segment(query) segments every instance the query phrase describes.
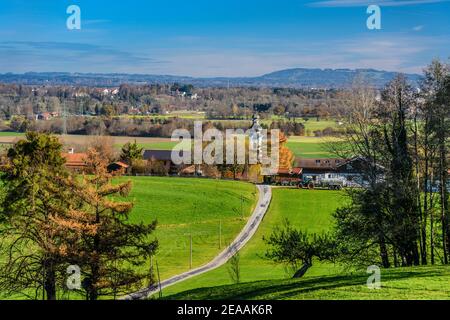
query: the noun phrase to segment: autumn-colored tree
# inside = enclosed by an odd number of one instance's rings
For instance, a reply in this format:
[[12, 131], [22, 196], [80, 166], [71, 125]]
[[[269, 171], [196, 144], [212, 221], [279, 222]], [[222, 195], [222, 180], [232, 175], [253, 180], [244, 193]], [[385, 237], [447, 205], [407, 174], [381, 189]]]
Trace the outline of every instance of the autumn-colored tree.
[[60, 185], [60, 181], [67, 178], [68, 174], [64, 167], [64, 160], [61, 156], [61, 145], [57, 138], [48, 135], [28, 132], [24, 140], [20, 141], [9, 149], [2, 179], [1, 216], [0, 232], [2, 239], [1, 248], [1, 255], [3, 259], [0, 264], [0, 292], [7, 294], [18, 293], [25, 294], [34, 299], [40, 297], [50, 300], [56, 299], [57, 288], [56, 284], [60, 279], [62, 266], [65, 260], [61, 258], [60, 252], [64, 239], [55, 236], [52, 217], [63, 214], [69, 206], [70, 194]]
[[96, 150], [99, 154], [101, 154], [103, 158], [110, 162], [114, 161], [117, 157], [115, 147], [114, 149], [114, 145], [113, 138], [110, 136], [104, 136], [98, 135], [100, 136], [93, 136], [89, 139], [87, 149], [91, 148]]
[[149, 237], [155, 229], [156, 221], [149, 224], [139, 223], [129, 223], [128, 219], [133, 207], [132, 202], [122, 201], [116, 198], [126, 196], [131, 189], [131, 182], [112, 183], [113, 175], [107, 171], [108, 162], [96, 149], [89, 149], [86, 161], [92, 175], [84, 175], [73, 191], [74, 198], [79, 204], [79, 209], [73, 213], [90, 217], [90, 222], [95, 228], [95, 232], [86, 232], [81, 236], [80, 250], [83, 254], [79, 256], [80, 264], [84, 278], [84, 287], [88, 299], [95, 300], [102, 296], [116, 296], [141, 287], [144, 280], [153, 278], [148, 268], [144, 267], [156, 250], [158, 245], [157, 241]]
[[292, 167], [295, 157], [292, 151], [286, 146], [287, 142], [287, 140], [286, 136], [282, 133], [280, 133], [279, 144], [279, 168], [282, 169], [288, 169], [288, 170], [292, 169]]

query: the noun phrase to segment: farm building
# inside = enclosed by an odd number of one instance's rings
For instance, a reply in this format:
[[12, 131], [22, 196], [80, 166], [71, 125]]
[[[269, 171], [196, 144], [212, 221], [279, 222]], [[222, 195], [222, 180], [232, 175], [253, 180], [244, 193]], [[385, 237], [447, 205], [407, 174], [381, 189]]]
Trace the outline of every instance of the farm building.
[[85, 153], [74, 153], [72, 150], [71, 152], [62, 154], [63, 157], [66, 161], [65, 165], [67, 169], [77, 172], [86, 172], [87, 168], [86, 160], [87, 158], [87, 154]]
[[277, 174], [273, 176], [265, 176], [264, 181], [264, 182], [269, 184], [292, 185], [297, 185], [300, 183], [303, 169], [298, 167], [295, 167], [291, 168], [282, 168], [278, 169]]
[[[328, 159], [324, 158], [318, 159], [296, 159], [296, 166], [301, 167], [303, 171], [303, 177], [306, 177], [310, 179], [317, 185], [333, 181], [340, 181], [343, 186], [351, 186], [355, 187], [362, 186], [367, 182], [367, 177], [365, 177], [363, 173], [367, 171], [368, 162], [362, 157], [353, 157], [355, 158], [344, 160], [346, 159], [338, 159], [332, 158]], [[381, 178], [384, 171], [384, 167], [377, 165], [378, 170]]]
[[108, 172], [112, 173], [121, 172], [127, 174], [125, 173], [129, 173], [130, 166], [123, 162], [119, 161], [109, 164], [107, 168]]
[[303, 169], [303, 174], [308, 175], [319, 178], [320, 177], [328, 172], [336, 170], [337, 166], [341, 165], [345, 160], [333, 158], [321, 158], [313, 159], [297, 158], [295, 161], [295, 166]]
[[[172, 160], [172, 150], [145, 150], [143, 156], [144, 160], [150, 161], [154, 162], [162, 167], [162, 169], [170, 175], [178, 174], [183, 166], [175, 164]], [[182, 156], [182, 150], [180, 150], [180, 156]]]
[[46, 121], [51, 119], [55, 117], [58, 117], [59, 114], [56, 112], [42, 112], [44, 113], [40, 113], [35, 116], [35, 120], [44, 120]]

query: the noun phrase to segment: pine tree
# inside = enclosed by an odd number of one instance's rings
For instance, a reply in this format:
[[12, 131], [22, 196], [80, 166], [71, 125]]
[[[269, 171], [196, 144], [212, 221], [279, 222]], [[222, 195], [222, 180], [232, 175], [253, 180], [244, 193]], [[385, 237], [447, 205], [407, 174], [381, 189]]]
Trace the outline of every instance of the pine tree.
[[143, 148], [138, 146], [136, 139], [133, 143], [127, 142], [122, 148], [121, 157], [120, 155], [121, 160], [131, 165], [134, 160], [139, 160], [143, 158], [142, 151], [143, 153]]
[[61, 145], [57, 138], [45, 134], [31, 133], [26, 133], [26, 139], [20, 141], [8, 151], [7, 160], [2, 177], [2, 187], [4, 194], [1, 200], [2, 215], [4, 222], [0, 225], [2, 237], [1, 253], [5, 260], [1, 262], [0, 273], [0, 288], [3, 293], [25, 293], [36, 300], [42, 291], [42, 297], [51, 300], [56, 299], [57, 283], [61, 280], [62, 268], [64, 262], [60, 254], [60, 249], [64, 240], [55, 236], [52, 220], [54, 216], [61, 215], [69, 208], [70, 195], [65, 189], [61, 187], [60, 182], [69, 176], [64, 167], [64, 160], [61, 156]]
[[73, 212], [76, 216], [89, 216], [89, 224], [95, 226], [95, 232], [84, 232], [79, 243], [81, 254], [78, 259], [84, 275], [84, 286], [88, 299], [95, 300], [102, 296], [115, 296], [127, 293], [133, 289], [140, 289], [144, 284], [144, 280], [153, 279], [146, 264], [150, 262], [150, 257], [155, 254], [158, 244], [156, 240], [150, 238], [151, 233], [155, 230], [156, 221], [147, 225], [143, 224], [129, 223], [128, 219], [133, 207], [131, 202], [121, 201], [117, 198], [127, 196], [131, 189], [131, 182], [113, 183], [113, 174], [109, 173], [107, 169], [108, 161], [101, 156], [97, 151], [91, 148], [88, 152], [87, 163], [92, 175], [86, 175], [77, 183], [73, 193], [75, 201], [78, 201], [78, 210]]

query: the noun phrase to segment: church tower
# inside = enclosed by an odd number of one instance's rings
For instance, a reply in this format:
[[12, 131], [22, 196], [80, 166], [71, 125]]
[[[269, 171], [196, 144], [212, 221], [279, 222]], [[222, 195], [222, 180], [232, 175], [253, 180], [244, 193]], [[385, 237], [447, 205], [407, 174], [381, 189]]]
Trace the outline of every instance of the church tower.
[[263, 129], [259, 122], [259, 115], [255, 114], [254, 114], [252, 118], [252, 125], [250, 129], [250, 133], [249, 136], [250, 142], [252, 145], [252, 149], [257, 151], [257, 161], [260, 162], [261, 160], [262, 153], [261, 152], [263, 140], [263, 135], [262, 133]]

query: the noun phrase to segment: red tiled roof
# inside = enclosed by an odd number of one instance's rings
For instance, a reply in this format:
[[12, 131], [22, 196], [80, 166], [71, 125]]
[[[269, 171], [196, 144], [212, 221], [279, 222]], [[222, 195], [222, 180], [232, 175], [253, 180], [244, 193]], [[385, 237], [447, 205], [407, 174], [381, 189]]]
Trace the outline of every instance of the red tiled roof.
[[124, 168], [128, 168], [130, 166], [125, 163], [120, 161], [118, 161], [113, 163], [116, 164]]
[[327, 168], [334, 169], [339, 165], [345, 162], [345, 161], [341, 159], [331, 158], [321, 158], [313, 159], [297, 158], [295, 162], [296, 167], [299, 167], [305, 169], [314, 169]]
[[87, 154], [83, 153], [63, 153], [62, 155], [64, 159], [65, 157], [66, 162], [66, 166], [86, 166], [86, 163], [85, 163], [87, 156]]
[[181, 170], [181, 173], [184, 174], [194, 174], [196, 172], [195, 167], [195, 165], [190, 165], [192, 166], [189, 166]]
[[286, 175], [291, 173], [292, 172], [288, 169], [281, 168], [280, 170], [279, 168], [277, 174], [286, 174]]
[[283, 168], [279, 168], [277, 172], [277, 174], [292, 175], [297, 175], [301, 174], [301, 173], [303, 169], [301, 168], [296, 168], [298, 167], [290, 169]]

